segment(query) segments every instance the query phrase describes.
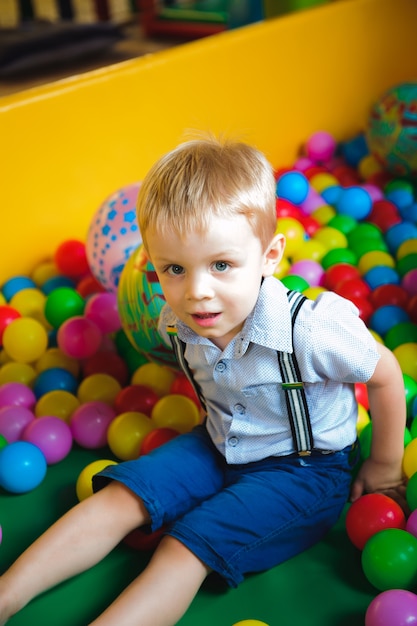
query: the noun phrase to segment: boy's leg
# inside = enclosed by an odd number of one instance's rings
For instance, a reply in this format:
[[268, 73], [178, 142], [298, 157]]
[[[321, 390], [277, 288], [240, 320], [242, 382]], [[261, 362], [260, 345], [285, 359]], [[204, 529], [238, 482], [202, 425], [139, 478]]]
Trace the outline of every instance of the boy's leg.
[[91, 496], [74, 507], [53, 525], [26, 550], [0, 579], [0, 625], [5, 624], [8, 618], [28, 603], [35, 596], [57, 584], [93, 566], [106, 556], [130, 531], [149, 521], [147, 512], [141, 500], [121, 483], [113, 482], [98, 493]]
[[89, 626], [131, 626], [136, 623], [142, 626], [174, 626], [186, 611], [204, 580], [209, 572], [209, 568], [185, 546], [175, 538], [167, 536], [162, 540], [147, 567], [122, 593], [97, 620]]

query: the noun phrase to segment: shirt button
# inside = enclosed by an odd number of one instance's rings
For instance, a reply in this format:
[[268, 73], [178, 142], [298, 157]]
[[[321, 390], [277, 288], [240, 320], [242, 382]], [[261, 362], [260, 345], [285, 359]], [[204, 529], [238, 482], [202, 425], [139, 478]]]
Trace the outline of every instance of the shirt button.
[[235, 436], [233, 436], [228, 439], [228, 442], [231, 447], [235, 447], [238, 443], [239, 441], [237, 437]]
[[215, 366], [216, 371], [220, 372], [224, 372], [226, 368], [226, 364], [222, 361], [218, 361], [220, 362]]
[[246, 410], [244, 406], [240, 404], [236, 404], [234, 407], [234, 408], [237, 413], [242, 415], [245, 414]]

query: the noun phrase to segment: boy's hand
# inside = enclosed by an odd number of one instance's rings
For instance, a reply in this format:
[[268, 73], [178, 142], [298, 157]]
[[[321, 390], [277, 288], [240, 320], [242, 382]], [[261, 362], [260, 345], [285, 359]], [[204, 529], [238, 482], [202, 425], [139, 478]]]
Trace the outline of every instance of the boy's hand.
[[390, 497], [400, 505], [407, 516], [410, 512], [406, 499], [406, 480], [402, 473], [401, 465], [396, 464], [394, 465], [378, 463], [369, 458], [364, 461], [352, 486], [350, 500], [353, 502], [363, 495], [370, 493], [382, 493]]

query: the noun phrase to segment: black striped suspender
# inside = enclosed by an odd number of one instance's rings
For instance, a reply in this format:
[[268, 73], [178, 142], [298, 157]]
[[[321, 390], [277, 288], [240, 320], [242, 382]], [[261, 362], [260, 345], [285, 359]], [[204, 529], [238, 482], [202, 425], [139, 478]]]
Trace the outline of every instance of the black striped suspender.
[[[309, 455], [314, 446], [309, 413], [303, 384], [294, 351], [290, 353], [278, 351], [277, 356], [282, 378], [282, 389], [284, 390], [293, 440], [295, 449], [300, 456]], [[206, 409], [206, 404], [199, 385], [195, 381], [184, 355], [185, 345], [177, 336], [175, 327], [168, 325], [167, 330], [170, 337], [174, 353], [181, 368], [193, 387], [203, 408]], [[297, 291], [289, 291], [287, 294], [290, 306], [291, 318], [293, 327], [298, 313], [303, 303], [307, 298]]]

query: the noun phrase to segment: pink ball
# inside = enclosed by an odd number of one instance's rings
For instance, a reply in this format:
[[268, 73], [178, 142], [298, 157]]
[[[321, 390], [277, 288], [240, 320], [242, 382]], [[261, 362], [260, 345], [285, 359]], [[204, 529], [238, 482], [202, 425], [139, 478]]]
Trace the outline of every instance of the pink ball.
[[406, 531], [413, 535], [417, 538], [417, 509], [412, 511], [407, 520], [406, 525]]
[[298, 170], [303, 172], [314, 166], [314, 162], [310, 159], [306, 157], [301, 157], [295, 162], [294, 167], [294, 169]]
[[319, 263], [313, 260], [307, 260], [296, 261], [291, 267], [289, 271], [290, 275], [294, 274], [302, 277], [308, 282], [310, 286], [321, 286], [323, 283], [325, 271]]
[[23, 406], [27, 408], [33, 408], [36, 403], [36, 397], [31, 388], [22, 383], [16, 382], [8, 382], [0, 386], [0, 407], [9, 406]]
[[365, 619], [365, 626], [417, 626], [417, 595], [410, 591], [399, 589], [393, 589], [384, 591], [375, 597], [370, 604], [366, 612]]
[[22, 440], [31, 443], [39, 448], [44, 455], [48, 465], [56, 464], [68, 455], [72, 447], [73, 440], [70, 428], [68, 424], [60, 418], [53, 416], [45, 416], [35, 419], [27, 425], [22, 434]]
[[73, 437], [76, 442], [83, 447], [89, 449], [95, 449], [103, 447], [107, 444], [107, 431], [110, 424], [116, 415], [116, 411], [109, 405], [101, 401], [90, 401], [79, 406], [72, 415], [70, 421], [70, 426]]
[[307, 157], [316, 163], [324, 163], [328, 161], [333, 157], [336, 147], [336, 142], [332, 135], [325, 131], [318, 131], [309, 138], [306, 144], [306, 149]]
[[96, 353], [100, 346], [102, 341], [102, 333], [97, 325], [92, 321], [82, 316], [75, 316], [65, 321], [58, 330], [57, 337], [57, 342], [59, 347], [66, 356], [78, 359], [84, 359], [89, 357]]
[[301, 208], [303, 212], [307, 215], [311, 215], [315, 210], [320, 208], [326, 205], [326, 203], [321, 195], [312, 187], [310, 187], [306, 198], [301, 204]]
[[417, 295], [417, 269], [412, 269], [405, 274], [402, 279], [401, 285], [407, 292], [411, 296]]
[[7, 406], [0, 409], [0, 434], [6, 439], [8, 443], [14, 443], [20, 439], [25, 428], [30, 423], [35, 419], [34, 413], [26, 407], [22, 406]]
[[121, 322], [118, 310], [117, 297], [116, 293], [109, 292], [107, 293], [99, 293], [92, 296], [88, 299], [85, 309], [84, 314], [86, 318], [94, 322], [99, 328], [103, 334], [115, 332], [121, 328]]

